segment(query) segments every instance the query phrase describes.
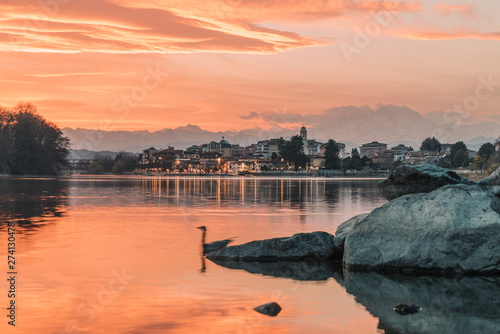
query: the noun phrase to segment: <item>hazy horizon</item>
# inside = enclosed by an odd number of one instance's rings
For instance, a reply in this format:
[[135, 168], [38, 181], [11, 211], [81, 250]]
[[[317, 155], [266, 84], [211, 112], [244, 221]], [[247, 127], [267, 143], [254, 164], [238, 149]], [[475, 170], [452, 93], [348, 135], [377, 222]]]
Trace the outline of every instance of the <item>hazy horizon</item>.
[[157, 131], [140, 130], [136, 131], [107, 131], [83, 129], [64, 128], [63, 132], [70, 138], [74, 149], [105, 150], [127, 150], [139, 153], [145, 146], [174, 147], [184, 149], [192, 145], [221, 140], [223, 135], [231, 143], [246, 146], [261, 140], [282, 137], [289, 137], [298, 133], [301, 126], [305, 125], [308, 130], [308, 138], [326, 142], [329, 139], [344, 142], [349, 149], [371, 141], [385, 142], [390, 145], [404, 144], [413, 146], [416, 150], [426, 137], [436, 137], [443, 143], [453, 143], [464, 140], [472, 149], [478, 149], [481, 144], [488, 142], [494, 142], [500, 133], [500, 123], [494, 121], [486, 122], [476, 121], [466, 115], [453, 112], [434, 112], [425, 116], [404, 106], [380, 105], [375, 109], [366, 106], [360, 107], [350, 106], [330, 109], [319, 115], [294, 115], [282, 113], [254, 113], [247, 116], [249, 118], [265, 118], [273, 126], [269, 128], [256, 127], [237, 131], [220, 128], [216, 131], [210, 131], [193, 122], [185, 126], [173, 127], [166, 126]]

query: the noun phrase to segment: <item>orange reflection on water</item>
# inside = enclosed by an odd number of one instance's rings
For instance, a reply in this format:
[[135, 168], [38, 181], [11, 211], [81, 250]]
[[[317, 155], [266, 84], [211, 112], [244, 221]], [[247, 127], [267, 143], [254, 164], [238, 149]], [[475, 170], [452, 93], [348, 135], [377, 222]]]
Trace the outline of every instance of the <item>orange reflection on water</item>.
[[[19, 239], [19, 273], [18, 326], [14, 329], [0, 323], [1, 333], [284, 333], [375, 333], [378, 321], [365, 310], [332, 278], [322, 282], [302, 282], [228, 269], [206, 260], [206, 271], [201, 272], [201, 233], [195, 227], [203, 224], [208, 227], [207, 242], [236, 236], [236, 244], [264, 238], [286, 236], [299, 232], [322, 230], [333, 232], [345, 213], [342, 208], [342, 194], [354, 191], [347, 186], [335, 187], [316, 182], [276, 181], [189, 179], [127, 179], [121, 181], [98, 179], [70, 180], [64, 187], [69, 190], [68, 200], [61, 217], [54, 218], [42, 228]], [[276, 317], [269, 317], [256, 313], [252, 308], [271, 301], [277, 301], [284, 310]], [[368, 210], [377, 203], [365, 202], [363, 207]], [[361, 198], [354, 196], [350, 201], [356, 203]], [[6, 260], [3, 253], [0, 261]]]

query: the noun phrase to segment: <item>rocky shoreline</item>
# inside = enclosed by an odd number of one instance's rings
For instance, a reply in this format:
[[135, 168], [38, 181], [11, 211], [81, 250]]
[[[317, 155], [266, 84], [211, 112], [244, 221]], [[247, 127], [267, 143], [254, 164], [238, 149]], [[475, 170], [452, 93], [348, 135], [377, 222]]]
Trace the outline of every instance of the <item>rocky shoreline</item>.
[[[255, 265], [244, 265], [249, 262], [277, 263], [282, 262], [308, 262], [318, 266], [329, 261], [341, 261], [344, 268], [350, 271], [360, 271], [444, 275], [500, 275], [500, 193], [499, 188], [500, 170], [478, 183], [460, 178], [456, 173], [431, 165], [418, 166], [400, 166], [385, 180], [380, 182], [379, 189], [389, 202], [367, 214], [356, 216], [341, 224], [334, 235], [324, 232], [302, 233], [290, 237], [255, 241], [241, 245], [227, 247], [209, 254], [207, 258], [224, 266], [256, 272]], [[268, 265], [266, 271], [276, 272], [280, 267]], [[291, 273], [292, 278], [298, 274]]]

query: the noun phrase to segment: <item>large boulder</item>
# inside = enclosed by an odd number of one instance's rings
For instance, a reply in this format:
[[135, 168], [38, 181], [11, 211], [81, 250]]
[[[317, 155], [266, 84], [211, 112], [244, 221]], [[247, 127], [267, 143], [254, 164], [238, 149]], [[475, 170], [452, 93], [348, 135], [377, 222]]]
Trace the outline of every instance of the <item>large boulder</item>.
[[413, 166], [406, 165], [398, 167], [386, 180], [379, 182], [379, 189], [382, 195], [389, 200], [405, 195], [415, 193], [428, 193], [444, 186], [456, 184], [467, 184], [472, 185], [474, 182], [462, 178], [452, 171], [438, 167], [432, 164], [427, 165]]
[[227, 247], [208, 254], [207, 258], [211, 260], [236, 261], [251, 261], [266, 262], [289, 261], [300, 261], [313, 259], [317, 261], [324, 261], [332, 259], [336, 256], [340, 259], [342, 253], [338, 253], [335, 248], [333, 235], [325, 232], [314, 232], [312, 233], [301, 233], [288, 237], [255, 241], [240, 245]]
[[338, 227], [335, 234], [334, 242], [335, 248], [340, 250], [343, 253], [344, 248], [345, 240], [348, 234], [351, 233], [352, 229], [362, 220], [366, 218], [366, 217], [370, 214], [366, 213], [365, 214], [361, 214], [353, 217], [340, 225]]
[[429, 272], [440, 274], [453, 273], [469, 273], [496, 274], [500, 273], [500, 222], [499, 197], [477, 185], [454, 185], [442, 187], [428, 194], [413, 194], [400, 197], [374, 210], [364, 218], [357, 220], [355, 225], [351, 227], [345, 236], [344, 254], [343, 261], [345, 267], [351, 270], [365, 270]]

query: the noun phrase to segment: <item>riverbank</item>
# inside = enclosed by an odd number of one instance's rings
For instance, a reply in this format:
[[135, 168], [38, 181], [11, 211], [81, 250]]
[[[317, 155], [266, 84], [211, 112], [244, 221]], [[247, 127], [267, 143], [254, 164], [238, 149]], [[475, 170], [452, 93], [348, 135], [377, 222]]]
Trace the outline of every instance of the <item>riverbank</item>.
[[[127, 173], [119, 175], [115, 175], [111, 173], [105, 173], [96, 175], [92, 174], [74, 173], [62, 175], [18, 175], [0, 174], [0, 178], [29, 178], [52, 179], [66, 178], [76, 176], [117, 176], [160, 177], [164, 176], [173, 177], [208, 177], [215, 178], [219, 177], [230, 178], [251, 178], [255, 177], [272, 178], [323, 178], [354, 179], [386, 179], [392, 173], [389, 171], [380, 171], [360, 172], [348, 171], [345, 173], [341, 171], [327, 170], [320, 170], [318, 171], [270, 171], [240, 175], [236, 174], [195, 173]], [[483, 171], [460, 171], [456, 170], [457, 174], [472, 181], [477, 182], [488, 176], [487, 172]]]

